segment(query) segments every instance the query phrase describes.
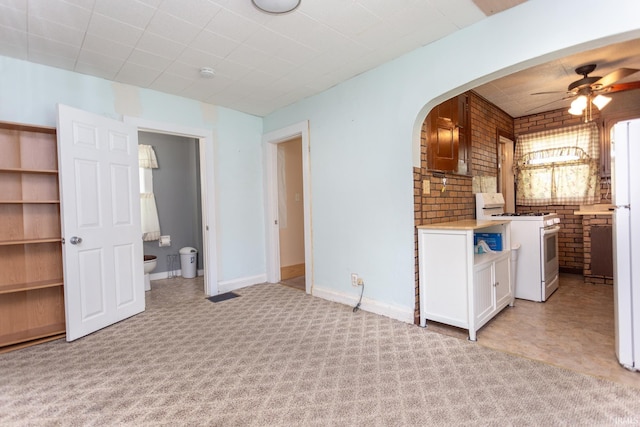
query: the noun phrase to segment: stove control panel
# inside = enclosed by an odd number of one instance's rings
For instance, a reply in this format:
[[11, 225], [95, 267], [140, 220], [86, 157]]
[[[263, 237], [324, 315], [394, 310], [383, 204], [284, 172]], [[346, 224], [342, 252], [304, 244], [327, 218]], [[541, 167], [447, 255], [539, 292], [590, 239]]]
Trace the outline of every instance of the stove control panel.
[[547, 226], [551, 226], [555, 224], [559, 224], [561, 222], [560, 219], [561, 218], [555, 217], [547, 219], [544, 220], [544, 225]]

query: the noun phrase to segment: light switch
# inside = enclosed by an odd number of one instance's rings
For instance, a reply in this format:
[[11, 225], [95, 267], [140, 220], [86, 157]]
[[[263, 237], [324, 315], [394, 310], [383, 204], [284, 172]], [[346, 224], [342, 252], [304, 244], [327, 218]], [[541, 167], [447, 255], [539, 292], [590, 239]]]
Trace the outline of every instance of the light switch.
[[422, 190], [424, 195], [426, 195], [430, 194], [430, 182], [428, 179], [424, 179], [422, 185]]

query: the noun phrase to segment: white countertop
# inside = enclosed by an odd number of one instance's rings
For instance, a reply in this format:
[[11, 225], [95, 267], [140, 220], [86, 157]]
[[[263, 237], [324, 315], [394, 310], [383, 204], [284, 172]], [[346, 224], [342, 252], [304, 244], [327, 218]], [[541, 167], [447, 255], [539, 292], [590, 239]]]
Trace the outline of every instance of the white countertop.
[[418, 229], [434, 229], [457, 230], [473, 230], [508, 223], [512, 220], [505, 219], [497, 220], [482, 220], [470, 219], [468, 220], [461, 220], [457, 221], [436, 223], [424, 225], [417, 226]]
[[574, 215], [612, 215], [614, 211], [609, 209], [614, 206], [610, 204], [595, 204], [593, 205], [586, 205], [580, 206], [579, 210], [573, 212]]

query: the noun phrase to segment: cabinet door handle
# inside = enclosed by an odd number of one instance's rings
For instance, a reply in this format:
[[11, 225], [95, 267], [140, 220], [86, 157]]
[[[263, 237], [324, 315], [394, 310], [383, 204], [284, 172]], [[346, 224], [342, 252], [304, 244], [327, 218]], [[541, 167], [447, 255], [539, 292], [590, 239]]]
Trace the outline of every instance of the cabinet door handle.
[[495, 287], [499, 286], [499, 282], [496, 282], [496, 284], [495, 282], [493, 286]]

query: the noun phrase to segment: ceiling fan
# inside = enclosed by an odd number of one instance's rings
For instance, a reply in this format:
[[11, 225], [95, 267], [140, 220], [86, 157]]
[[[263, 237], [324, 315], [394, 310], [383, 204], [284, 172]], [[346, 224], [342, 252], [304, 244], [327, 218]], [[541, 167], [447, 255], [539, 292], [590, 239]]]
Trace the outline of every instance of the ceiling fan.
[[534, 93], [531, 95], [537, 95], [557, 93], [565, 93], [566, 96], [553, 102], [571, 98], [577, 97], [571, 104], [569, 113], [575, 115], [582, 115], [585, 111], [585, 122], [591, 119], [591, 104], [595, 105], [600, 110], [606, 106], [612, 99], [602, 94], [619, 92], [634, 89], [640, 89], [640, 81], [624, 83], [616, 83], [619, 81], [639, 71], [639, 69], [627, 68], [620, 68], [602, 77], [598, 76], [589, 76], [596, 68], [597, 64], [588, 64], [576, 68], [575, 72], [583, 77], [569, 84], [567, 91], [543, 92]]

